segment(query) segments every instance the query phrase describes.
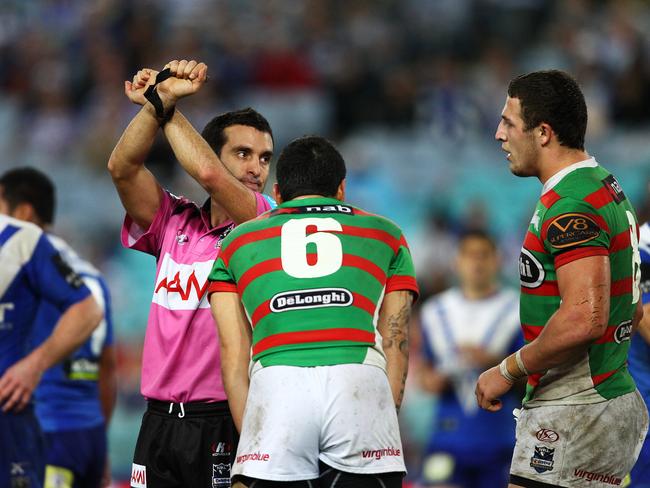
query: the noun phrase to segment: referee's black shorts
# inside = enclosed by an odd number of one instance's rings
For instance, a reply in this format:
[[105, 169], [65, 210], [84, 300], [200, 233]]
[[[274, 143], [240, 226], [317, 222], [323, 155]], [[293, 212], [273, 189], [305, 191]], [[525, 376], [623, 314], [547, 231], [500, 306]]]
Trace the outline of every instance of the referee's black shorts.
[[131, 478], [131, 487], [162, 488], [198, 487], [215, 488], [230, 488], [230, 471], [236, 452], [238, 436], [226, 401], [213, 403], [173, 403], [150, 400], [143, 418], [135, 450]]

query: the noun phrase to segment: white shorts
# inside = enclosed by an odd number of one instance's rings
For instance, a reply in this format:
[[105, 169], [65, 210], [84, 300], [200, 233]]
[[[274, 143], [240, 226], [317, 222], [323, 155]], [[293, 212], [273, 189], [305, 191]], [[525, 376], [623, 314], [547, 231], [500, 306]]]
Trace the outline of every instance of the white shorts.
[[270, 366], [253, 372], [245, 410], [241, 435], [232, 474], [273, 481], [315, 480], [319, 475], [319, 459], [328, 465], [345, 472], [364, 474], [406, 471], [404, 462], [396, 412], [386, 373], [379, 367], [358, 364], [312, 367]]
[[593, 404], [558, 406], [543, 406], [521, 410], [516, 429], [516, 441], [511, 468], [511, 484], [527, 486], [525, 479], [562, 487], [604, 487], [621, 486], [623, 480], [633, 467], [643, 443], [648, 427], [648, 414], [642, 396], [636, 391], [604, 402]]

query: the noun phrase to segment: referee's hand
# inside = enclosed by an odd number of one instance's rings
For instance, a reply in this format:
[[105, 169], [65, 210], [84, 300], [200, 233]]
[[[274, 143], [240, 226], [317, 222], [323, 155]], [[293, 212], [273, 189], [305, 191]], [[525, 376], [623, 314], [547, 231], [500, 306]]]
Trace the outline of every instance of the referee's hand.
[[149, 85], [153, 84], [159, 71], [146, 68], [138, 71], [131, 81], [125, 81], [124, 90], [126, 95], [132, 103], [139, 105], [144, 105], [148, 102], [144, 95], [144, 94]]
[[169, 68], [170, 72], [172, 76], [163, 81], [156, 86], [158, 94], [165, 105], [170, 104], [175, 104], [179, 99], [193, 94], [199, 91], [207, 79], [207, 64], [193, 60], [174, 60], [166, 64], [164, 68]]

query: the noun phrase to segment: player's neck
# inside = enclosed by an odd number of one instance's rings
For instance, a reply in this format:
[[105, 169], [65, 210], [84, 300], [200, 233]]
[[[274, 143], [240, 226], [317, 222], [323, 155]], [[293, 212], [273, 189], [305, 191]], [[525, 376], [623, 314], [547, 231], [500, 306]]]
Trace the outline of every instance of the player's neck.
[[554, 175], [567, 167], [590, 158], [589, 154], [586, 151], [574, 149], [566, 149], [562, 148], [548, 153], [540, 162], [539, 179], [542, 184], [544, 184]]
[[[329, 198], [322, 195], [312, 194], [310, 195], [303, 195], [293, 198], [293, 200], [299, 200], [311, 198]], [[331, 198], [333, 197], [328, 197]]]

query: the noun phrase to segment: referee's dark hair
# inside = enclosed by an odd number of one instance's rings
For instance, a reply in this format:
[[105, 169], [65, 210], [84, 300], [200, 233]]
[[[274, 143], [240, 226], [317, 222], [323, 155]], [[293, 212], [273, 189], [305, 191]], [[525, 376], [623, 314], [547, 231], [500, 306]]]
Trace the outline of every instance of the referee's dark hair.
[[584, 150], [584, 142], [588, 116], [584, 96], [577, 82], [568, 74], [559, 70], [547, 70], [534, 72], [518, 76], [511, 81], [507, 92], [509, 97], [516, 98], [520, 100], [522, 118], [527, 132], [543, 122], [549, 124], [557, 135], [560, 144], [572, 149]]
[[51, 225], [54, 221], [54, 217], [56, 201], [55, 194], [55, 188], [49, 177], [44, 173], [32, 167], [19, 167], [5, 172], [0, 178], [0, 185], [2, 193], [2, 197], [7, 201], [10, 211], [14, 211], [20, 204], [27, 203], [33, 207], [37, 217], [43, 225]]
[[338, 188], [346, 175], [346, 168], [345, 163], [341, 155], [331, 142], [321, 136], [304, 136], [289, 143], [282, 151], [276, 164], [276, 178], [279, 191], [283, 201], [287, 201], [303, 195], [320, 195], [328, 197], [336, 196]]
[[252, 108], [248, 107], [243, 109], [232, 111], [216, 116], [206, 124], [201, 134], [216, 154], [220, 156], [222, 149], [226, 142], [225, 128], [235, 125], [242, 125], [251, 127], [261, 132], [268, 133], [273, 141], [273, 134], [270, 125], [265, 117]]

